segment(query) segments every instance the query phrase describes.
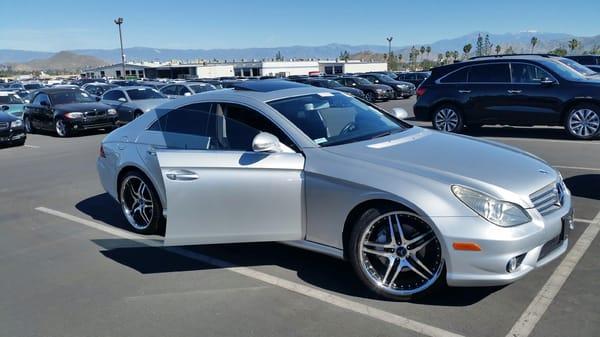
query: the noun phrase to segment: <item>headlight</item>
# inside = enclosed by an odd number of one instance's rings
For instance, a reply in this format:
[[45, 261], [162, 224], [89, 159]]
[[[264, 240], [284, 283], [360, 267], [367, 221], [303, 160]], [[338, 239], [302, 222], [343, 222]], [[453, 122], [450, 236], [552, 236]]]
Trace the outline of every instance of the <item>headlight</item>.
[[111, 108], [107, 110], [107, 114], [110, 115], [116, 115], [117, 113], [116, 109]]
[[493, 224], [504, 227], [516, 226], [531, 221], [531, 219], [524, 209], [518, 205], [510, 202], [498, 200], [490, 196], [462, 186], [452, 185], [452, 191], [457, 198], [482, 217]]
[[398, 84], [397, 87], [401, 89], [407, 89], [408, 87], [409, 86], [405, 85]]
[[384, 92], [384, 90], [379, 88], [375, 90], [377, 91], [376, 92], [380, 93]]
[[66, 118], [72, 119], [81, 118], [83, 117], [83, 113], [81, 112], [68, 112], [70, 113], [65, 113], [64, 116]]
[[12, 121], [10, 125], [11, 128], [15, 128], [22, 127], [23, 125], [23, 121], [19, 119], [18, 120]]

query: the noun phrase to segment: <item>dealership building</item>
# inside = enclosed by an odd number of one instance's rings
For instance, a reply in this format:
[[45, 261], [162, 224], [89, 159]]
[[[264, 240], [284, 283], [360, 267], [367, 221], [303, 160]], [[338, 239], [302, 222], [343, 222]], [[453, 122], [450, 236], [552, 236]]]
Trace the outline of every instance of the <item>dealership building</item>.
[[[373, 71], [387, 71], [387, 64], [382, 62], [364, 62], [357, 60], [342, 61], [338, 60], [293, 60], [289, 61], [246, 61], [229, 63], [225, 62], [219, 63], [195, 63], [191, 64], [177, 63], [144, 62], [140, 63], [125, 63], [125, 78], [166, 78], [175, 79], [198, 78], [241, 77], [276, 76], [335, 74], [355, 73]], [[122, 64], [115, 64], [86, 70], [82, 72], [82, 76], [89, 78], [122, 78]]]

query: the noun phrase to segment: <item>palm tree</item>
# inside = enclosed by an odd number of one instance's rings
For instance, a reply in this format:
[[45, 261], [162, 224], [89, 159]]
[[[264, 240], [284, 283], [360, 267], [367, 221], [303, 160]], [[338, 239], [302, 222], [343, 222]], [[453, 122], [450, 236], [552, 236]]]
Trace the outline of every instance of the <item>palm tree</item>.
[[424, 55], [426, 51], [426, 48], [423, 46], [421, 46], [419, 50], [422, 57]]
[[465, 59], [468, 59], [469, 57], [470, 52], [472, 49], [472, 45], [473, 44], [469, 43], [465, 45], [464, 44], [463, 50], [465, 57]]
[[445, 63], [447, 63], [450, 58], [451, 58], [452, 54], [450, 51], [446, 51], [445, 54]]
[[431, 52], [431, 46], [427, 46], [426, 49], [427, 58], [429, 58], [429, 56]]
[[530, 42], [531, 46], [531, 53], [535, 52], [534, 51], [535, 46], [537, 45], [539, 41], [538, 42], [538, 38], [534, 36], [535, 37], [532, 37]]
[[580, 42], [576, 39], [573, 39], [568, 42], [568, 46], [571, 51], [571, 53], [580, 46]]
[[500, 45], [496, 45], [495, 49], [496, 55], [499, 55], [501, 51], [501, 49], [502, 49]]

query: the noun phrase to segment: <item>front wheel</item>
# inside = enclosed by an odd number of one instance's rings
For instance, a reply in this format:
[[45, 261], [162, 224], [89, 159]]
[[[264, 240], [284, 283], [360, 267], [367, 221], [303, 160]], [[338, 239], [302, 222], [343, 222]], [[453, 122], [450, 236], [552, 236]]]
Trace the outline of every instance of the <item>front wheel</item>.
[[57, 119], [55, 122], [55, 130], [58, 136], [61, 137], [66, 137], [70, 136], [71, 133], [70, 128], [62, 119]]
[[571, 109], [565, 120], [565, 128], [569, 134], [573, 137], [586, 140], [595, 138], [595, 137], [600, 135], [600, 108], [591, 104], [582, 104]]
[[33, 133], [36, 131], [33, 126], [31, 122], [31, 121], [30, 117], [24, 117], [24, 124], [26, 133], [32, 134]]
[[349, 243], [349, 258], [355, 272], [361, 280], [374, 292], [384, 297], [395, 300], [407, 300], [419, 297], [431, 292], [443, 284], [444, 264], [441, 246], [433, 229], [423, 218], [411, 212], [384, 208], [374, 208], [366, 211], [354, 224]]
[[442, 105], [434, 112], [432, 120], [432, 124], [435, 129], [441, 131], [454, 133], [458, 133], [462, 131], [464, 127], [464, 122], [461, 114], [458, 108], [452, 105]]
[[374, 102], [375, 100], [375, 95], [371, 92], [366, 92], [365, 95], [365, 99], [369, 102]]

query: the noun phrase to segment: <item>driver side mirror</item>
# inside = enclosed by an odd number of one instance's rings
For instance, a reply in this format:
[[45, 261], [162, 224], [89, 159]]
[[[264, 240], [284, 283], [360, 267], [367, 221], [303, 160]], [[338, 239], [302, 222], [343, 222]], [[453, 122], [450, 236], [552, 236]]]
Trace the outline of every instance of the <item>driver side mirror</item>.
[[10, 109], [10, 107], [6, 105], [2, 105], [1, 108], [2, 111], [6, 111]]
[[97, 102], [101, 101], [101, 96], [96, 96], [95, 99]]
[[281, 152], [281, 145], [278, 138], [270, 133], [265, 132], [261, 132], [255, 136], [252, 143], [252, 147], [254, 152], [266, 152], [268, 153]]
[[556, 83], [553, 79], [546, 77], [545, 77], [541, 79], [540, 82], [541, 85], [552, 85]]
[[123, 103], [127, 102], [127, 99], [123, 97], [121, 97], [117, 99], [119, 102], [123, 102]]

